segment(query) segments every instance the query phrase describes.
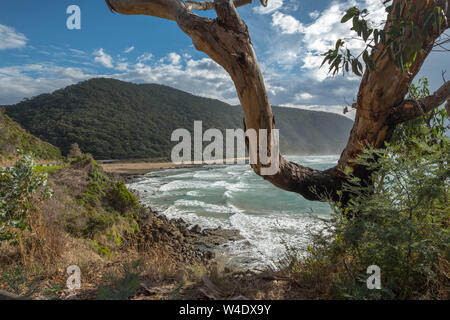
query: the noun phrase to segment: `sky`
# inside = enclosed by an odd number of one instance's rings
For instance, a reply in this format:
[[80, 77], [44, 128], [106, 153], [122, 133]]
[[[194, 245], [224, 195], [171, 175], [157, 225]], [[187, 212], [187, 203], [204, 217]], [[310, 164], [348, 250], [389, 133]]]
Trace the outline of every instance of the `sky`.
[[[179, 29], [175, 22], [147, 16], [128, 16], [111, 13], [103, 0], [15, 0], [2, 3], [0, 13], [0, 105], [13, 104], [42, 93], [49, 93], [68, 85], [96, 77], [108, 77], [138, 83], [156, 83], [168, 85], [197, 95], [219, 99], [234, 105], [239, 103], [234, 86], [229, 77], [222, 69], [204, 54], [195, 50], [190, 39]], [[266, 83], [271, 103], [275, 105], [342, 113], [344, 107], [354, 102], [360, 81], [356, 76], [329, 76], [325, 68], [319, 68], [322, 59], [320, 55], [332, 47], [338, 38], [352, 37], [349, 24], [341, 24], [340, 20], [346, 10], [354, 5], [369, 9], [373, 23], [381, 23], [386, 16], [380, 0], [269, 0], [269, 7], [263, 8], [258, 1], [237, 9], [248, 26]], [[442, 85], [442, 71], [447, 70], [450, 79], [450, 58], [444, 53], [435, 52], [429, 56], [419, 75], [429, 77], [433, 91]], [[68, 30], [66, 23], [69, 16], [66, 11], [69, 5], [77, 5], [81, 10], [81, 30]], [[353, 49], [361, 48], [361, 42], [353, 40], [346, 44]]]

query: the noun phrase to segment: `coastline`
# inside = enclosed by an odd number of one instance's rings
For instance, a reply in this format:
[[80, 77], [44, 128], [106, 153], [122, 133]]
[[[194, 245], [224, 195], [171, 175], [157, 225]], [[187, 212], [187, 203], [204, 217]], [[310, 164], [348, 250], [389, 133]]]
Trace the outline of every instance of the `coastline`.
[[157, 163], [145, 162], [116, 162], [114, 163], [105, 163], [101, 165], [104, 171], [109, 174], [117, 174], [123, 176], [127, 176], [144, 175], [151, 172], [163, 170], [167, 169], [184, 168], [189, 168], [201, 166], [201, 165], [175, 164], [171, 162], [161, 162]]
[[[171, 250], [176, 252], [176, 256], [179, 261], [194, 261], [197, 259], [203, 263], [208, 264], [216, 262], [216, 258], [218, 254], [222, 256], [222, 260], [225, 256], [225, 253], [219, 249], [221, 245], [228, 244], [245, 239], [237, 229], [225, 229], [221, 227], [213, 228], [202, 228], [197, 224], [191, 224], [187, 222], [182, 218], [174, 219], [169, 218], [162, 212], [153, 209], [151, 204], [145, 203], [142, 199], [141, 193], [137, 190], [130, 188], [130, 190], [147, 213], [143, 226], [137, 237], [139, 242], [143, 245], [154, 242], [170, 243]], [[226, 268], [231, 268], [235, 271], [251, 271], [243, 265], [226, 264]]]
[[[125, 177], [144, 175], [151, 172], [169, 169], [189, 168], [200, 167], [207, 165], [214, 164], [214, 161], [207, 161], [178, 164], [171, 162], [150, 162], [143, 160], [139, 161], [121, 161], [113, 162], [101, 163], [103, 170], [108, 174], [113, 174]], [[249, 158], [236, 158], [232, 159], [223, 159], [224, 163], [231, 160], [236, 161], [243, 160], [247, 162]]]

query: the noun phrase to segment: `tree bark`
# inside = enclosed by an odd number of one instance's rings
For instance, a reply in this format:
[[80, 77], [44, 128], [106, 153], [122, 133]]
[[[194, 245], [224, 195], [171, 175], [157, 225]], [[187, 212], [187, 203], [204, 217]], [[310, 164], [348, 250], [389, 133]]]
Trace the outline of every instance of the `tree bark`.
[[[422, 39], [422, 53], [418, 55], [408, 71], [402, 70], [390, 55], [381, 56], [384, 50], [383, 45], [379, 45], [378, 50], [373, 50], [372, 57], [376, 64], [374, 71], [366, 70], [361, 83], [357, 98], [357, 110], [354, 125], [348, 143], [341, 156], [338, 166], [342, 168], [349, 165], [354, 168], [350, 161], [362, 153], [363, 148], [370, 146], [376, 148], [382, 148], [385, 142], [389, 140], [397, 122], [391, 121], [392, 109], [402, 104], [410, 86], [432, 49], [435, 41], [443, 33], [435, 33], [432, 38], [426, 41]], [[394, 0], [393, 4], [400, 3], [403, 8], [403, 18], [407, 18], [411, 11], [415, 16], [409, 18], [417, 25], [422, 26], [426, 16], [432, 6], [425, 1], [417, 0], [406, 1]], [[405, 34], [404, 40], [412, 45], [413, 37]], [[388, 22], [385, 27], [386, 33], [392, 26]], [[388, 16], [388, 21], [393, 19], [394, 11]], [[445, 0], [437, 1], [444, 7]], [[431, 108], [437, 108], [438, 104]], [[411, 10], [414, 6], [416, 10]]]
[[[353, 161], [366, 147], [380, 148], [389, 140], [394, 129], [398, 123], [418, 116], [416, 104], [404, 101], [405, 96], [412, 81], [417, 74], [440, 34], [436, 33], [432, 38], [422, 42], [422, 51], [407, 72], [398, 67], [390, 55], [381, 56], [382, 44], [371, 55], [376, 62], [375, 71], [366, 70], [361, 83], [357, 98], [355, 122], [347, 145], [342, 153], [337, 166], [324, 171], [315, 170], [286, 160], [280, 154], [279, 161], [279, 169], [275, 175], [262, 175], [263, 178], [281, 189], [297, 193], [310, 200], [322, 201], [330, 198], [335, 200], [339, 198], [337, 192], [346, 180], [343, 171], [346, 167], [352, 167], [356, 176], [366, 180], [370, 173], [362, 167], [358, 167]], [[205, 2], [173, 0], [106, 0], [110, 9], [123, 14], [140, 14], [158, 17], [175, 21], [184, 33], [191, 38], [196, 49], [205, 53], [228, 72], [234, 82], [240, 102], [244, 112], [245, 129], [267, 129], [268, 148], [267, 153], [271, 157], [271, 142], [272, 132], [275, 128], [275, 122], [265, 84], [253, 47], [247, 26], [239, 16], [235, 7], [251, 3], [253, 0], [216, 0], [212, 2]], [[413, 19], [418, 25], [423, 24], [423, 19], [432, 6], [421, 0], [412, 0], [408, 1], [394, 0], [394, 4], [399, 2], [404, 6], [402, 14], [406, 17], [412, 6], [416, 6]], [[428, 106], [423, 111], [437, 107], [449, 98], [448, 82], [444, 87], [433, 96], [417, 103]], [[217, 12], [217, 19], [204, 18], [192, 13], [191, 10], [213, 10]], [[258, 157], [257, 163], [252, 165], [254, 171], [261, 176], [261, 169], [271, 164], [263, 165]], [[443, 5], [446, 0], [439, 0], [438, 3]], [[392, 27], [387, 23], [384, 31]], [[449, 11], [446, 15], [450, 21]]]

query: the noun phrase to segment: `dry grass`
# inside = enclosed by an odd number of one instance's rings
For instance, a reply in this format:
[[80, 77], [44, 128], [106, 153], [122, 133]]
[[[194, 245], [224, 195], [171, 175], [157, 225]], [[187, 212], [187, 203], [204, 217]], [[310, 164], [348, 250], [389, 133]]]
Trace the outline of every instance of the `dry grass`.
[[[131, 243], [116, 247], [110, 256], [100, 255], [92, 240], [78, 237], [67, 232], [65, 217], [69, 214], [82, 212], [83, 208], [76, 198], [86, 190], [89, 179], [89, 171], [92, 164], [85, 162], [66, 168], [52, 175], [51, 186], [54, 192], [53, 197], [38, 204], [39, 209], [30, 213], [31, 232], [25, 231], [20, 247], [3, 244], [0, 248], [0, 267], [2, 275], [0, 287], [6, 290], [12, 290], [11, 283], [17, 283], [15, 293], [20, 294], [28, 294], [33, 285], [33, 279], [41, 279], [37, 286], [37, 291], [30, 294], [34, 297], [42, 298], [47, 289], [60, 288], [56, 295], [61, 298], [67, 297], [67, 291], [63, 290], [68, 276], [66, 272], [68, 266], [77, 265], [81, 270], [82, 291], [77, 294], [78, 299], [95, 299], [97, 289], [109, 281], [108, 276], [113, 273], [119, 278], [123, 275], [122, 264], [140, 261], [141, 286], [134, 299], [230, 299], [238, 297], [252, 299], [314, 299], [326, 293], [330, 282], [328, 266], [301, 265], [299, 260], [277, 272], [270, 271], [258, 274], [250, 272], [234, 272], [224, 267], [225, 263], [220, 256], [209, 266], [200, 262], [186, 263], [177, 255], [171, 254], [170, 240], [141, 246]], [[119, 220], [114, 227], [117, 233], [123, 233]], [[102, 239], [106, 242], [105, 235], [113, 232], [111, 227], [105, 231]]]

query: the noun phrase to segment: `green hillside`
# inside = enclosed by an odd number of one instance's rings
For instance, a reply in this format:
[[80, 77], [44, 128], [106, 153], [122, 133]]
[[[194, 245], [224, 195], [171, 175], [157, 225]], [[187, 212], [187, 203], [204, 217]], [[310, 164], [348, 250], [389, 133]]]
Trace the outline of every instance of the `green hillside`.
[[20, 149], [26, 153], [33, 152], [37, 158], [44, 160], [55, 160], [63, 158], [58, 148], [48, 143], [42, 141], [36, 137], [28, 133], [9, 117], [0, 110], [0, 162], [12, 159], [17, 155], [17, 150]]
[[[193, 130], [193, 121], [202, 119], [204, 130], [211, 128], [243, 128], [243, 113], [240, 107], [232, 106], [217, 100], [199, 97], [170, 87], [153, 84], [134, 84], [111, 79], [93, 79], [56, 91], [51, 94], [45, 94], [6, 108], [6, 113], [34, 135], [59, 147], [66, 154], [72, 143], [77, 142], [83, 151], [90, 153], [97, 159], [152, 158], [168, 158], [173, 144], [170, 140], [172, 131], [178, 128]], [[282, 152], [300, 154], [328, 154], [341, 152], [347, 140], [353, 122], [345, 117], [329, 113], [274, 107], [274, 112], [277, 126], [280, 130]]]

